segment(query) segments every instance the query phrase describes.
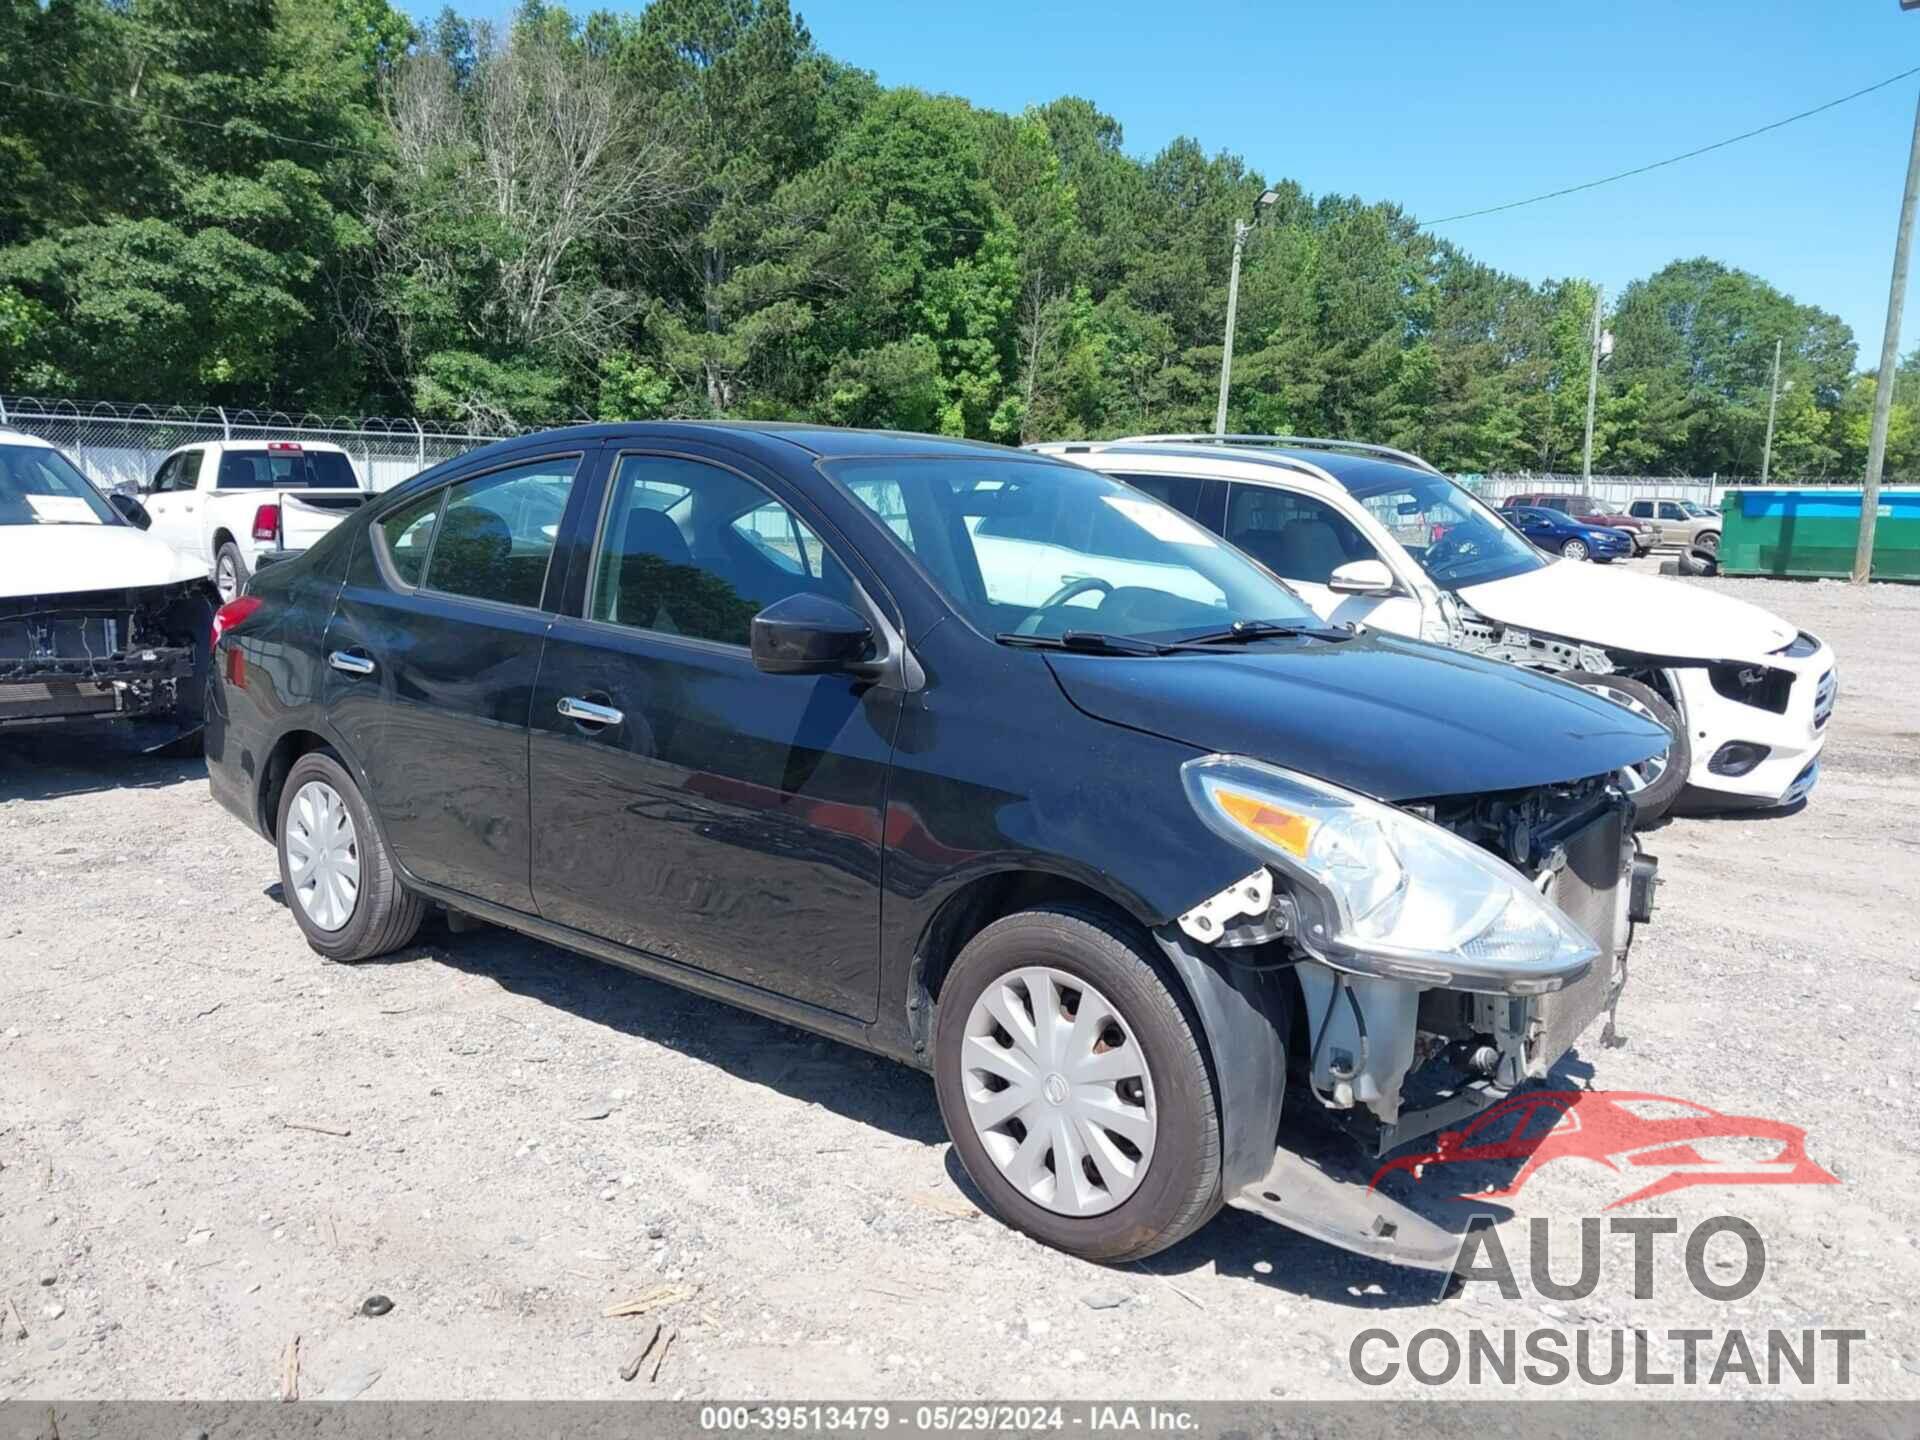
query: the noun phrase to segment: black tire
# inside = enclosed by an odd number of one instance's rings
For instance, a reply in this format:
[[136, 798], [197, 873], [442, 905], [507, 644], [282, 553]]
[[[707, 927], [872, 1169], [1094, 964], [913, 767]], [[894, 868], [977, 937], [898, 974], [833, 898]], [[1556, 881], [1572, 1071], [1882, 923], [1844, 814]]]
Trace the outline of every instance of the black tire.
[[[935, 1025], [934, 1063], [937, 1098], [949, 1134], [968, 1174], [1000, 1219], [1046, 1244], [1089, 1261], [1116, 1264], [1143, 1258], [1180, 1241], [1209, 1221], [1221, 1206], [1221, 1136], [1217, 1103], [1197, 1016], [1147, 939], [1125, 923], [1094, 908], [1064, 905], [1010, 915], [988, 926], [963, 949], [941, 988]], [[982, 1142], [967, 1109], [960, 1061], [969, 1013], [990, 982], [1027, 965], [1046, 965], [1082, 978], [1110, 1001], [1143, 1051], [1157, 1112], [1154, 1150], [1136, 1190], [1116, 1207], [1096, 1216], [1059, 1215], [1032, 1200], [1001, 1174]]]
[[1643, 682], [1619, 676], [1567, 672], [1562, 677], [1581, 686], [1603, 692], [1609, 689], [1626, 693], [1652, 718], [1667, 729], [1672, 738], [1665, 768], [1650, 784], [1633, 793], [1636, 828], [1643, 828], [1664, 817], [1686, 786], [1691, 764], [1690, 738], [1677, 710], [1664, 696]]
[[[351, 963], [379, 956], [406, 945], [416, 934], [428, 910], [428, 903], [404, 887], [369, 809], [349, 772], [331, 753], [316, 750], [300, 757], [290, 769], [281, 793], [275, 833], [282, 888], [288, 906], [313, 951], [340, 963]], [[343, 927], [327, 931], [312, 921], [295, 893], [287, 849], [289, 814], [301, 787], [314, 780], [323, 781], [343, 799], [352, 821], [360, 870], [358, 894], [352, 914]]]
[[244, 557], [235, 542], [228, 540], [220, 545], [216, 551], [213, 578], [217, 590], [222, 568], [230, 564], [234, 575], [234, 595], [221, 595], [222, 602], [235, 598], [244, 592], [251, 573]]
[[1562, 546], [1560, 552], [1563, 557], [1571, 560], [1582, 561], [1591, 559], [1591, 550], [1587, 543], [1576, 536], [1565, 541]]

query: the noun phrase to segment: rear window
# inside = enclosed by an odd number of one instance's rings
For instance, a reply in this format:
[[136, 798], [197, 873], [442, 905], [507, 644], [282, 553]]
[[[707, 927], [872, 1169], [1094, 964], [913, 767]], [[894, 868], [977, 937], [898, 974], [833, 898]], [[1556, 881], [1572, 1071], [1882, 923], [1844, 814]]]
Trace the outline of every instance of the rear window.
[[256, 450], [227, 450], [222, 457], [217, 484], [221, 489], [265, 489], [288, 488], [357, 489], [358, 483], [349, 461], [344, 454], [334, 451], [274, 450], [263, 446]]

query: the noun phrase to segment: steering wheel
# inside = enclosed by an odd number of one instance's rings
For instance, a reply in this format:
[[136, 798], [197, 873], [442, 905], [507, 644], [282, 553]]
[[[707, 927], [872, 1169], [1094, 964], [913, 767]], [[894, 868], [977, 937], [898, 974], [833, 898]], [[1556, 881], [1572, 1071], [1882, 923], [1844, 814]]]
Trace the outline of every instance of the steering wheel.
[[1430, 544], [1423, 558], [1424, 567], [1430, 571], [1442, 568], [1455, 561], [1471, 558], [1479, 552], [1480, 547], [1478, 541], [1471, 538], [1456, 539], [1450, 534]]
[[1048, 612], [1082, 594], [1097, 590], [1110, 594], [1115, 588], [1109, 580], [1095, 576], [1086, 576], [1068, 581], [1044, 601], [1036, 611], [1020, 623], [1017, 634], [1038, 634], [1040, 625]]

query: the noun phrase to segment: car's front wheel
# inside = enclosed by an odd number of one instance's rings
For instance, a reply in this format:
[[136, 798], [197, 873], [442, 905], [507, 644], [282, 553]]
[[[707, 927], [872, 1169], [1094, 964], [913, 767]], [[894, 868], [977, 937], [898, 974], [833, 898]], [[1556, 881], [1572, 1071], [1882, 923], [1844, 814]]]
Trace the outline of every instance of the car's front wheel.
[[1565, 541], [1561, 548], [1562, 556], [1571, 560], [1584, 561], [1588, 559], [1590, 555], [1589, 548], [1584, 540], [1576, 537]]
[[315, 750], [297, 760], [289, 772], [281, 796], [275, 833], [284, 898], [312, 949], [333, 960], [348, 963], [371, 958], [405, 945], [416, 933], [426, 913], [426, 902], [405, 889], [357, 785], [345, 767], [331, 754]]
[[1665, 728], [1672, 739], [1666, 752], [1620, 770], [1616, 779], [1635, 806], [1635, 828], [1646, 827], [1666, 814], [1687, 784], [1691, 766], [1690, 736], [1675, 707], [1648, 684], [1620, 676], [1568, 671], [1564, 678], [1602, 695], [1634, 713]]
[[1221, 1139], [1214, 1092], [1196, 1017], [1145, 936], [1097, 910], [1065, 906], [1019, 913], [991, 924], [965, 947], [942, 985], [935, 1031], [935, 1079], [943, 1119], [968, 1174], [1000, 1218], [1047, 1244], [1088, 1260], [1115, 1263], [1138, 1259], [1178, 1242], [1210, 1219], [1220, 1205]]

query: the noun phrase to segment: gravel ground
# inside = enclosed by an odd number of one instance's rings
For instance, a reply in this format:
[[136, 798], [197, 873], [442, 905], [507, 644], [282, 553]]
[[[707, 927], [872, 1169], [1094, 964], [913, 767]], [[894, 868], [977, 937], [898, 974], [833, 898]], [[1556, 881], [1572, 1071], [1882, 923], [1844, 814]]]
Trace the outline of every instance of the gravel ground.
[[[1620, 1177], [1582, 1159], [1547, 1166], [1514, 1201], [1498, 1233], [1521, 1275], [1518, 1299], [1481, 1280], [1442, 1295], [1434, 1277], [1354, 1258], [1235, 1211], [1147, 1266], [1105, 1271], [1044, 1250], [976, 1212], [922, 1075], [512, 935], [431, 928], [404, 954], [353, 969], [321, 963], [273, 897], [273, 854], [209, 800], [203, 770], [49, 738], [0, 745], [0, 1398], [277, 1396], [296, 1336], [301, 1396], [438, 1397], [1318, 1397], [1433, 1393], [1405, 1376], [1372, 1390], [1349, 1371], [1349, 1345], [1361, 1330], [1537, 1330], [1651, 1329], [1652, 1369], [1677, 1369], [1676, 1327], [1733, 1330], [1864, 1329], [1842, 1387], [1828, 1346], [1811, 1394], [1920, 1399], [1920, 1125], [1920, 953], [1913, 936], [1920, 895], [1920, 588], [1695, 580], [1760, 602], [1831, 640], [1841, 656], [1842, 690], [1820, 788], [1800, 814], [1672, 821], [1647, 837], [1665, 876], [1656, 925], [1642, 932], [1621, 1020], [1628, 1047], [1602, 1052], [1592, 1032], [1569, 1068], [1605, 1089], [1649, 1091], [1806, 1128], [1808, 1153], [1842, 1182], [1818, 1188], [1700, 1186], [1613, 1212], [1675, 1216], [1682, 1236], [1714, 1214], [1746, 1216], [1765, 1240], [1766, 1275], [1745, 1299], [1713, 1301], [1688, 1288], [1674, 1239], [1659, 1248], [1650, 1298], [1635, 1298], [1628, 1236], [1607, 1237], [1599, 1285], [1584, 1300], [1544, 1300], [1526, 1280], [1530, 1219], [1551, 1220], [1556, 1275], [1578, 1268], [1578, 1221], [1626, 1193]], [[657, 1319], [677, 1333], [656, 1378], [618, 1374]], [[607, 1319], [606, 1306], [661, 1295], [648, 1315]], [[1736, 1275], [1737, 1245], [1709, 1249], [1710, 1271]], [[1737, 1372], [1705, 1393], [1753, 1393]], [[360, 1313], [373, 1294], [391, 1298], [389, 1314]]]

